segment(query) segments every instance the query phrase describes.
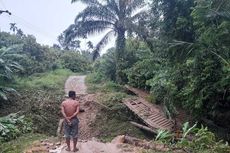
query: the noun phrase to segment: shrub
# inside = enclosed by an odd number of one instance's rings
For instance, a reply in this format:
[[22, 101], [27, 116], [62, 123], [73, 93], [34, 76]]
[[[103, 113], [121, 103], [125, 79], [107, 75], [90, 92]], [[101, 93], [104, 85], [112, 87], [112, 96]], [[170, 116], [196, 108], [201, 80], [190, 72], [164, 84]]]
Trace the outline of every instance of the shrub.
[[22, 134], [27, 133], [32, 131], [32, 125], [31, 121], [27, 119], [23, 114], [23, 116], [19, 116], [19, 115], [15, 113], [7, 116], [3, 117], [0, 118], [0, 142], [8, 141], [16, 138]]
[[126, 70], [126, 74], [128, 77], [128, 83], [133, 86], [136, 87], [144, 89], [149, 88], [149, 85], [145, 83], [154, 76], [154, 68], [155, 70], [157, 65], [152, 64], [153, 62], [153, 60], [151, 59], [144, 59], [143, 61], [139, 61], [132, 66], [131, 68]]
[[86, 58], [82, 56], [79, 52], [71, 51], [67, 51], [63, 53], [60, 58], [62, 64], [64, 68], [68, 69], [74, 72], [85, 72], [89, 70], [90, 68], [90, 61]]
[[[197, 128], [197, 124], [195, 124], [191, 127], [190, 127], [188, 122], [187, 122], [183, 124], [181, 137], [176, 141], [174, 141], [174, 134], [170, 133], [169, 131], [165, 131], [159, 130], [157, 135], [156, 140], [161, 142], [164, 143], [171, 144], [171, 146], [169, 147], [176, 148], [182, 148], [185, 150], [186, 150], [199, 153], [199, 152], [203, 152], [222, 153], [229, 152], [230, 150], [230, 146], [229, 148], [228, 144], [224, 144], [223, 141], [218, 141], [215, 136], [211, 131], [209, 131], [207, 127], [205, 127], [201, 126], [201, 128]], [[173, 142], [175, 143], [170, 143]]]
[[91, 84], [101, 83], [103, 79], [103, 78], [102, 74], [98, 73], [99, 72], [96, 72], [92, 73], [88, 75], [87, 74], [86, 81], [88, 83], [93, 83]]

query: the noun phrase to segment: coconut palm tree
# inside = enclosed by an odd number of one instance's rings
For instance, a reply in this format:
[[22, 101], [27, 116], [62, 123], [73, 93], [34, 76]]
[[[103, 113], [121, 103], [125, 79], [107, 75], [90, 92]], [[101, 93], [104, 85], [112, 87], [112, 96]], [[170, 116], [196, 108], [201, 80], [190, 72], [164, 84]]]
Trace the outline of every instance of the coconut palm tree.
[[15, 34], [18, 29], [16, 25], [16, 23], [10, 23], [10, 30], [12, 30], [14, 34]]
[[72, 0], [72, 3], [80, 1], [88, 6], [76, 16], [75, 23], [69, 26], [65, 31], [65, 39], [67, 42], [77, 37], [81, 37], [85, 38], [90, 35], [104, 32], [105, 34], [104, 36], [95, 47], [94, 54], [94, 59], [98, 57], [100, 50], [108, 43], [110, 36], [116, 36], [116, 59], [117, 81], [121, 83], [121, 74], [123, 58], [123, 55], [125, 47], [125, 38], [126, 32], [134, 32], [138, 34], [140, 33], [140, 29], [137, 24], [141, 18], [142, 18], [146, 15], [146, 11], [143, 9], [145, 5], [144, 0]]

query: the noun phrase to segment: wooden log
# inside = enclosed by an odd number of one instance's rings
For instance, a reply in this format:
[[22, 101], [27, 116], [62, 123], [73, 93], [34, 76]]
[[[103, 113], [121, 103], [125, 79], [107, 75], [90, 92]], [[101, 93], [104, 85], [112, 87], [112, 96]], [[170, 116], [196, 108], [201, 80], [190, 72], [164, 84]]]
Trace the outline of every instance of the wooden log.
[[60, 119], [58, 124], [57, 135], [60, 139], [61, 138], [63, 134], [63, 127], [64, 119]]
[[135, 126], [139, 128], [147, 131], [151, 133], [157, 134], [157, 131], [154, 129], [152, 129], [148, 127], [138, 123], [131, 121], [130, 123]]

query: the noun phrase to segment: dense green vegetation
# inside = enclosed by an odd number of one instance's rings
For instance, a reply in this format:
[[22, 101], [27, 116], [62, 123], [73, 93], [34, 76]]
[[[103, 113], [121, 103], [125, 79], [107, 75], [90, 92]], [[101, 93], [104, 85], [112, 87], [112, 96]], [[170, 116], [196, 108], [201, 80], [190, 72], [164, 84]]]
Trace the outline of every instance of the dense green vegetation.
[[[0, 32], [0, 116], [4, 116], [21, 111], [19, 116], [13, 118], [7, 117], [0, 117], [0, 142], [7, 141], [17, 138], [21, 133], [34, 132], [44, 133], [48, 135], [54, 135], [60, 113], [58, 107], [63, 97], [63, 85], [66, 78], [73, 73], [82, 73], [92, 71], [93, 73], [87, 77], [88, 89], [89, 93], [98, 92], [102, 94], [98, 100], [105, 106], [104, 111], [96, 117], [95, 128], [107, 122], [107, 126], [101, 126], [101, 134], [99, 138], [109, 140], [115, 135], [127, 133], [134, 136], [143, 137], [141, 132], [127, 123], [129, 114], [120, 102], [122, 98], [129, 96], [123, 93], [122, 85], [126, 84], [149, 91], [151, 96], [149, 100], [154, 103], [164, 106], [164, 111], [168, 118], [175, 119], [181, 110], [187, 110], [186, 115], [190, 116], [194, 121], [198, 121], [201, 128], [197, 128], [193, 134], [197, 139], [192, 141], [185, 139], [176, 144], [191, 150], [206, 150], [216, 152], [221, 146], [225, 149], [223, 143], [219, 143], [213, 133], [202, 127], [200, 123], [206, 125], [220, 138], [230, 140], [230, 39], [230, 0], [151, 0], [147, 3], [143, 0], [72, 0], [72, 2], [80, 1], [86, 5], [85, 9], [76, 16], [75, 23], [69, 26], [58, 38], [59, 44], [55, 44], [51, 47], [42, 45], [36, 42], [36, 38], [31, 35], [26, 35], [12, 23], [10, 28], [13, 33]], [[82, 50], [78, 37], [86, 38], [92, 34], [96, 34], [102, 32], [107, 32], [95, 47], [89, 40], [87, 50]], [[108, 43], [111, 36], [116, 36], [116, 46], [108, 50], [104, 55], [100, 56], [100, 50]], [[172, 142], [171, 133], [162, 132], [157, 138], [168, 144]], [[211, 148], [206, 146], [212, 146], [217, 148]]]
[[3, 117], [0, 118], [0, 142], [7, 141], [14, 139], [22, 134], [27, 133], [32, 131], [32, 126], [31, 121], [30, 121], [24, 117], [26, 116], [18, 116], [18, 114], [14, 113], [16, 114], [11, 114], [7, 116]]
[[82, 53], [76, 50], [68, 50], [68, 51], [53, 47], [43, 46], [37, 43], [35, 37], [31, 35], [23, 35], [25, 34], [19, 35], [18, 33], [14, 34], [4, 32], [0, 32], [0, 58], [1, 62], [0, 81], [1, 85], [0, 94], [1, 98], [7, 100], [7, 92], [14, 91], [11, 87], [10, 89], [7, 84], [12, 82], [16, 78], [13, 76], [17, 76], [19, 78], [27, 78], [32, 75], [38, 73], [42, 73], [51, 71], [62, 68], [68, 69], [74, 72], [84, 72], [90, 69], [90, 54], [87, 54], [87, 50]]
[[[21, 130], [26, 130], [27, 128], [31, 129], [25, 132], [35, 132], [44, 133], [48, 135], [56, 135], [57, 124], [60, 116], [60, 110], [58, 109], [60, 104], [64, 97], [64, 93], [63, 89], [64, 83], [67, 77], [73, 73], [71, 71], [60, 69], [58, 69], [52, 72], [38, 73], [33, 75], [28, 78], [17, 78], [11, 85], [17, 90], [18, 94], [12, 94], [8, 97], [8, 101], [4, 101], [1, 105], [1, 111], [0, 116], [8, 115], [10, 113], [18, 113], [21, 115], [25, 115], [25, 123], [22, 117], [12, 119], [8, 117], [2, 119], [3, 122], [0, 121], [0, 127], [4, 130], [0, 132], [3, 139], [1, 140], [10, 140], [17, 137], [24, 132]], [[8, 131], [8, 134], [7, 134], [3, 131]]]
[[198, 129], [197, 124], [195, 124], [190, 127], [188, 122], [186, 122], [185, 124], [184, 122], [182, 129], [181, 138], [177, 139], [175, 138], [174, 134], [168, 131], [160, 130], [158, 130], [158, 133], [155, 139], [155, 141], [163, 143], [168, 145], [170, 149], [171, 150], [172, 150], [176, 148], [183, 148], [183, 150], [190, 151], [198, 153], [207, 152], [215, 152], [222, 153], [229, 152], [230, 148], [227, 143], [225, 145], [222, 141], [218, 141], [215, 136], [214, 133], [210, 132], [207, 127], [200, 126], [202, 127]]
[[[122, 55], [123, 61], [119, 64], [122, 65], [123, 79], [122, 77], [123, 84], [127, 84], [150, 91], [151, 95], [151, 100], [156, 103], [165, 105], [165, 112], [170, 117], [174, 117], [179, 113], [177, 108], [186, 109], [188, 114], [192, 116], [194, 120], [207, 121], [204, 123], [216, 130], [216, 132], [228, 139], [229, 137], [228, 130], [230, 125], [229, 120], [230, 114], [229, 109], [230, 93], [229, 88], [230, 82], [229, 78], [230, 74], [230, 53], [229, 46], [230, 42], [229, 37], [230, 22], [229, 17], [230, 3], [226, 0], [201, 0], [203, 1], [189, 0], [184, 1], [178, 0], [155, 0], [149, 2], [149, 14], [143, 22], [136, 22], [137, 26], [141, 24], [149, 31], [146, 34], [147, 40], [138, 35], [134, 36], [129, 36], [126, 42], [125, 52]], [[94, 65], [95, 78], [102, 78], [120, 82], [116, 77], [117, 70], [116, 68], [117, 62], [114, 56], [116, 49], [111, 49], [96, 61]]]
[[[37, 43], [35, 37], [28, 35], [13, 33], [0, 32], [0, 111], [1, 109], [0, 116], [5, 116], [0, 119], [0, 141], [2, 142], [14, 139], [27, 132], [35, 132], [44, 133], [48, 135], [55, 135], [56, 133], [57, 124], [60, 114], [59, 107], [60, 103], [63, 99], [64, 93], [63, 89], [66, 78], [75, 72], [81, 73], [90, 70], [90, 54], [84, 51], [84, 54], [74, 50], [64, 50], [59, 48], [44, 46]], [[21, 114], [18, 116], [12, 115], [6, 116], [11, 113]]]

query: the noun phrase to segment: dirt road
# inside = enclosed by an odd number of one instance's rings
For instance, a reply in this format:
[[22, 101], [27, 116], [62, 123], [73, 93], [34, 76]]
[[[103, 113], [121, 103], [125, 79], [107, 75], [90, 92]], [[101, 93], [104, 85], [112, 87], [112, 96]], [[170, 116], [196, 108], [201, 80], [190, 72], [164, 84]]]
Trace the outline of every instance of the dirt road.
[[65, 90], [66, 96], [70, 90], [75, 91], [77, 95], [85, 95], [87, 92], [87, 88], [85, 84], [85, 80], [86, 76], [84, 75], [82, 76], [70, 76], [66, 81], [65, 86]]
[[[87, 76], [70, 76], [67, 80], [65, 84], [65, 91], [66, 95], [71, 89], [77, 93], [79, 101], [80, 101], [80, 107], [86, 111], [78, 115], [80, 122], [80, 134], [79, 141], [77, 146], [79, 149], [78, 153], [135, 153], [134, 149], [131, 148], [126, 145], [122, 144], [120, 138], [119, 140], [119, 136], [110, 143], [103, 143], [97, 140], [97, 139], [93, 137], [98, 134], [96, 130], [91, 128], [90, 124], [94, 122], [97, 113], [100, 107], [96, 104], [98, 103], [93, 102], [95, 99], [95, 95], [89, 94], [87, 94], [87, 88], [85, 84], [85, 77]], [[64, 142], [61, 146], [54, 150], [50, 150], [50, 152], [59, 153], [70, 153], [65, 150], [66, 146]]]

